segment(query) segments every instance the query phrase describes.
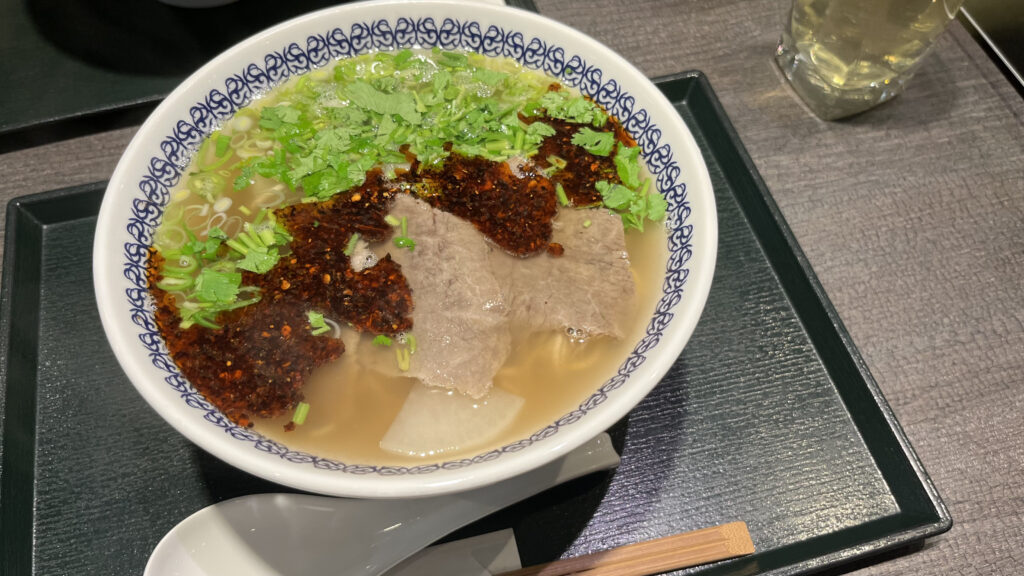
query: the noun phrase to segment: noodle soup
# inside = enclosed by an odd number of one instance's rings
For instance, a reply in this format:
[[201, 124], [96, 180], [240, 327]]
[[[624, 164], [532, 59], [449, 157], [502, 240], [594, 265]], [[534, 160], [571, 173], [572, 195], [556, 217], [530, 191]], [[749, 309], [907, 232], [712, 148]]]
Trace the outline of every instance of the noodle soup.
[[664, 200], [652, 187], [635, 142], [604, 109], [552, 79], [507, 60], [460, 52], [406, 51], [365, 55], [295, 78], [239, 111], [201, 145], [157, 228], [150, 264], [150, 282], [161, 332], [181, 370], [206, 398], [234, 421], [300, 450], [348, 460], [404, 464], [462, 456], [527, 436], [581, 403], [638, 339], [659, 291], [659, 268], [665, 260]]

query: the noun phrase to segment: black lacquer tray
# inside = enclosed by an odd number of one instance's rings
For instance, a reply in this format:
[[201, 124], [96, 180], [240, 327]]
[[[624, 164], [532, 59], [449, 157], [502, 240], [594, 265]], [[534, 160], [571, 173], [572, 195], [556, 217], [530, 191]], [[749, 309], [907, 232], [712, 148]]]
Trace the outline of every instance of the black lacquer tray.
[[[460, 531], [453, 537], [513, 526], [525, 565], [734, 520], [746, 520], [759, 552], [751, 557], [690, 570], [702, 574], [797, 574], [838, 567], [853, 560], [911, 545], [952, 526], [947, 512], [783, 220], [702, 74], [687, 73], [658, 82], [693, 132], [708, 164], [718, 204], [720, 223], [719, 259], [710, 299], [695, 335], [668, 375], [644, 402], [611, 430], [623, 457], [620, 469], [555, 488]], [[0, 307], [0, 573], [11, 576], [140, 574], [151, 550], [167, 530], [199, 508], [234, 496], [283, 489], [231, 468], [201, 451], [167, 426], [135, 392], [115, 360], [100, 326], [91, 282], [91, 247], [103, 183], [18, 198], [9, 204]]]

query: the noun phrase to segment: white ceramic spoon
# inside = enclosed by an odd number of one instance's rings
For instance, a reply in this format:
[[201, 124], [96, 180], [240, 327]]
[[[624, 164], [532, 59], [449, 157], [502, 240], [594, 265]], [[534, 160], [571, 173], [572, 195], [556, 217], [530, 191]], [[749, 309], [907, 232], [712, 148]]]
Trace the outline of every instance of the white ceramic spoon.
[[239, 497], [204, 508], [179, 523], [158, 543], [145, 569], [144, 576], [208, 576], [234, 574], [252, 576], [307, 575], [376, 576], [445, 535], [476, 520], [555, 485], [593, 472], [614, 467], [620, 462], [607, 434], [602, 434], [557, 461], [509, 480], [463, 493], [410, 500], [360, 500], [296, 494], [262, 494]]

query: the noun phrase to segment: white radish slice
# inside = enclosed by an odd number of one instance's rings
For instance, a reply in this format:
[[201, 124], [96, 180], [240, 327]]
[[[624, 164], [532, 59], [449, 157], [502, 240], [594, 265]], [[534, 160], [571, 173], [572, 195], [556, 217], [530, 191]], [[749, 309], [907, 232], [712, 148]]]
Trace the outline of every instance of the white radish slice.
[[403, 406], [381, 441], [380, 446], [383, 450], [407, 456], [428, 457], [481, 446], [498, 437], [513, 421], [525, 402], [523, 398], [497, 388], [492, 388], [486, 396], [478, 400], [454, 391], [417, 383], [410, 392]]

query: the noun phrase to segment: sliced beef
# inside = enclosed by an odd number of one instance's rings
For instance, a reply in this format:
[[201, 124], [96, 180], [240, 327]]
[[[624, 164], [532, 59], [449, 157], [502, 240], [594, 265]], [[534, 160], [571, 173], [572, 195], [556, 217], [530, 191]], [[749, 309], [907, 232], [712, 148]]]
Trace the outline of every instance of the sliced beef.
[[528, 258], [517, 258], [497, 249], [491, 249], [491, 265], [503, 288], [506, 301], [514, 321], [523, 323], [533, 330], [555, 330], [574, 329], [582, 332], [581, 336], [605, 335], [619, 338], [624, 336], [627, 324], [635, 309], [635, 286], [626, 249], [623, 226], [619, 217], [603, 209], [560, 208], [553, 224], [552, 244], [559, 247], [547, 253]]
[[[391, 213], [395, 218], [407, 218], [408, 236], [415, 241], [415, 248], [410, 250], [389, 245], [388, 250], [399, 265], [413, 292], [412, 332], [416, 341], [416, 353], [411, 357], [410, 370], [405, 375], [418, 378], [426, 384], [457, 390], [477, 398], [483, 396], [491, 386], [494, 375], [505, 361], [510, 351], [511, 340], [507, 308], [500, 287], [489, 266], [490, 245], [472, 224], [407, 195], [399, 195], [394, 202]], [[393, 360], [377, 364], [392, 366], [396, 364]]]

